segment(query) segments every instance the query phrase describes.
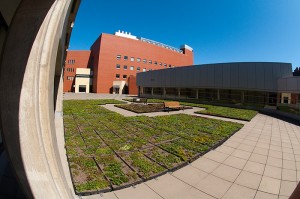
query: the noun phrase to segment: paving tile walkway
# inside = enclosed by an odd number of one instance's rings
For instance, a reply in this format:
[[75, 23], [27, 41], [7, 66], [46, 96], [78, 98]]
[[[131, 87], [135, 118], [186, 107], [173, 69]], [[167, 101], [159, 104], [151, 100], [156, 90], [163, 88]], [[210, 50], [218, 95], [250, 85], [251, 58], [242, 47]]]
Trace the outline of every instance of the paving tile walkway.
[[260, 114], [257, 114], [251, 121], [246, 123], [243, 128], [226, 141], [224, 144], [206, 154], [187, 166], [176, 171], [132, 187], [108, 193], [82, 197], [86, 199], [138, 199], [145, 198], [154, 199], [158, 198], [173, 199], [212, 199], [216, 198], [233, 199], [285, 199], [289, 197], [295, 188], [300, 179], [300, 127], [272, 117]]

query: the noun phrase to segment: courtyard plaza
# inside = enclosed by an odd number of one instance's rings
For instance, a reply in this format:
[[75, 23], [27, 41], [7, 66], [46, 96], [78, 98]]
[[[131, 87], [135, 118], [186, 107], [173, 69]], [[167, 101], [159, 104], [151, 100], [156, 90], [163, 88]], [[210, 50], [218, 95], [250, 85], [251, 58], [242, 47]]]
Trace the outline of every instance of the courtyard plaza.
[[[267, 199], [284, 199], [289, 197], [295, 188], [300, 179], [300, 127], [282, 120], [261, 114], [257, 114], [251, 121], [247, 122], [243, 121], [244, 126], [224, 143], [215, 149], [210, 151], [185, 167], [145, 182], [120, 190], [88, 196], [78, 196], [81, 198], [90, 199], [113, 199], [168, 198], [172, 199], [176, 198], [180, 199], [193, 198], [225, 198], [232, 199], [236, 198], [240, 199], [244, 198]], [[110, 98], [117, 99], [122, 99], [127, 96], [107, 95], [95, 95], [94, 99]], [[68, 94], [65, 98], [72, 99], [83, 99], [91, 97], [83, 95], [72, 96]], [[120, 111], [116, 108], [114, 111], [127, 115], [124, 110]], [[179, 113], [189, 114], [188, 110], [184, 110]], [[150, 116], [156, 113], [146, 113]], [[226, 118], [214, 117], [222, 120]]]

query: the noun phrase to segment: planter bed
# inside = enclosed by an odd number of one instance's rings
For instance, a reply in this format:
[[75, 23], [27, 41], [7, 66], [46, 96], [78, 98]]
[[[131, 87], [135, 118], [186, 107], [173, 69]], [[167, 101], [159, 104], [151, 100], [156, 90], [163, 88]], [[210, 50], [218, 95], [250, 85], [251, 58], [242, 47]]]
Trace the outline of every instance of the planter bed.
[[[119, 108], [120, 108], [136, 113], [143, 113], [160, 112], [165, 111], [163, 103], [157, 103], [153, 104], [126, 104], [114, 105]], [[182, 110], [187, 109], [191, 109], [191, 107], [183, 107]], [[175, 109], [174, 111], [176, 111]]]
[[153, 177], [153, 176], [166, 171], [166, 169], [154, 162], [149, 159], [140, 152], [139, 151], [135, 151], [132, 153], [126, 153], [120, 154], [123, 159], [132, 167], [134, 168], [134, 169], [138, 174], [140, 176], [145, 180], [145, 179], [149, 179]]
[[97, 105], [102, 103], [98, 99], [97, 102], [81, 101], [77, 107], [75, 102], [72, 101], [72, 107], [67, 100], [65, 102], [67, 109], [64, 116], [65, 139], [65, 143], [73, 184], [77, 195], [86, 195], [105, 192], [119, 189], [133, 185], [159, 176], [169, 171], [173, 171], [184, 166], [218, 145], [228, 138], [242, 127], [241, 124], [181, 114], [155, 117], [138, 116], [134, 117], [125, 117]]
[[95, 162], [92, 158], [85, 158], [84, 156], [80, 156], [80, 157], [69, 158], [69, 162], [71, 162], [70, 167], [72, 176], [72, 180], [75, 187], [76, 193], [78, 193], [85, 192], [87, 195], [87, 192], [94, 192], [98, 190], [108, 191], [111, 190], [109, 186], [109, 183], [105, 178], [103, 174], [98, 168]]
[[119, 189], [119, 187], [122, 187], [127, 186], [137, 181], [141, 181], [141, 180], [135, 172], [123, 162], [120, 159], [120, 158], [115, 155], [114, 155], [104, 154], [106, 155], [97, 156], [95, 159], [101, 169], [111, 184], [111, 185], [114, 190]]
[[162, 165], [164, 165], [167, 169], [171, 169], [180, 165], [185, 162], [179, 158], [179, 157], [169, 153], [163, 150], [158, 147], [153, 147], [147, 150], [143, 150], [143, 153]]

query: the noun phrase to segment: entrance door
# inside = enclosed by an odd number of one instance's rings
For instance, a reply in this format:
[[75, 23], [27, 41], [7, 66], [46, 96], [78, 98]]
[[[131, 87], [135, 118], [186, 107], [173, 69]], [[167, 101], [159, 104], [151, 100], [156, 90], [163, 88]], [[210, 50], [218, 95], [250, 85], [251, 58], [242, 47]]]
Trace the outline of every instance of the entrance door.
[[119, 88], [115, 88], [115, 94], [119, 94], [120, 89]]
[[86, 85], [79, 85], [79, 92], [82, 93], [86, 93]]
[[269, 105], [276, 105], [277, 103], [277, 93], [269, 93], [268, 102]]

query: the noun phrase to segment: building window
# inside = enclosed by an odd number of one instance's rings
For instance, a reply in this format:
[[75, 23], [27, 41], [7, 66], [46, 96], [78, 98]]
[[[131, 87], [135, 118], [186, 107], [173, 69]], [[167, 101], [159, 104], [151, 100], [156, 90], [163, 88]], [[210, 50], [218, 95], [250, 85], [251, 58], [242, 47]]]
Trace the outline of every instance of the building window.
[[168, 64], [164, 63], [164, 67], [167, 67], [167, 65]]
[[67, 80], [73, 81], [74, 79], [74, 77], [72, 76], [67, 76]]
[[117, 60], [120, 60], [121, 59], [121, 55], [117, 55]]
[[86, 85], [79, 85], [79, 92], [86, 93]]
[[135, 58], [133, 57], [131, 57], [130, 61], [131, 59], [131, 62], [134, 62]]
[[124, 65], [123, 69], [124, 67], [124, 70], [127, 70], [127, 65]]
[[149, 60], [148, 63], [151, 64], [152, 64], [152, 60]]
[[156, 61], [153, 63], [156, 65], [159, 63]]
[[128, 60], [128, 56], [124, 56], [124, 60]]
[[120, 74], [116, 74], [116, 78], [119, 79], [120, 78]]
[[160, 61], [159, 65], [162, 66], [162, 63]]
[[143, 68], [143, 72], [146, 72], [146, 68]]
[[139, 58], [137, 58], [137, 62], [140, 62], [142, 60]]
[[173, 65], [169, 64], [169, 68], [173, 67], [171, 66]]
[[130, 70], [134, 70], [134, 66], [132, 66], [131, 65]]
[[137, 71], [140, 71], [140, 67], [137, 67]]
[[126, 79], [127, 77], [127, 75], [123, 75], [123, 79]]
[[152, 69], [148, 69], [148, 71], [152, 71]]
[[147, 63], [147, 60], [145, 59], [143, 59], [143, 63]]
[[120, 64], [117, 64], [116, 67], [116, 69], [120, 69]]
[[75, 60], [68, 60], [68, 64], [75, 64]]

